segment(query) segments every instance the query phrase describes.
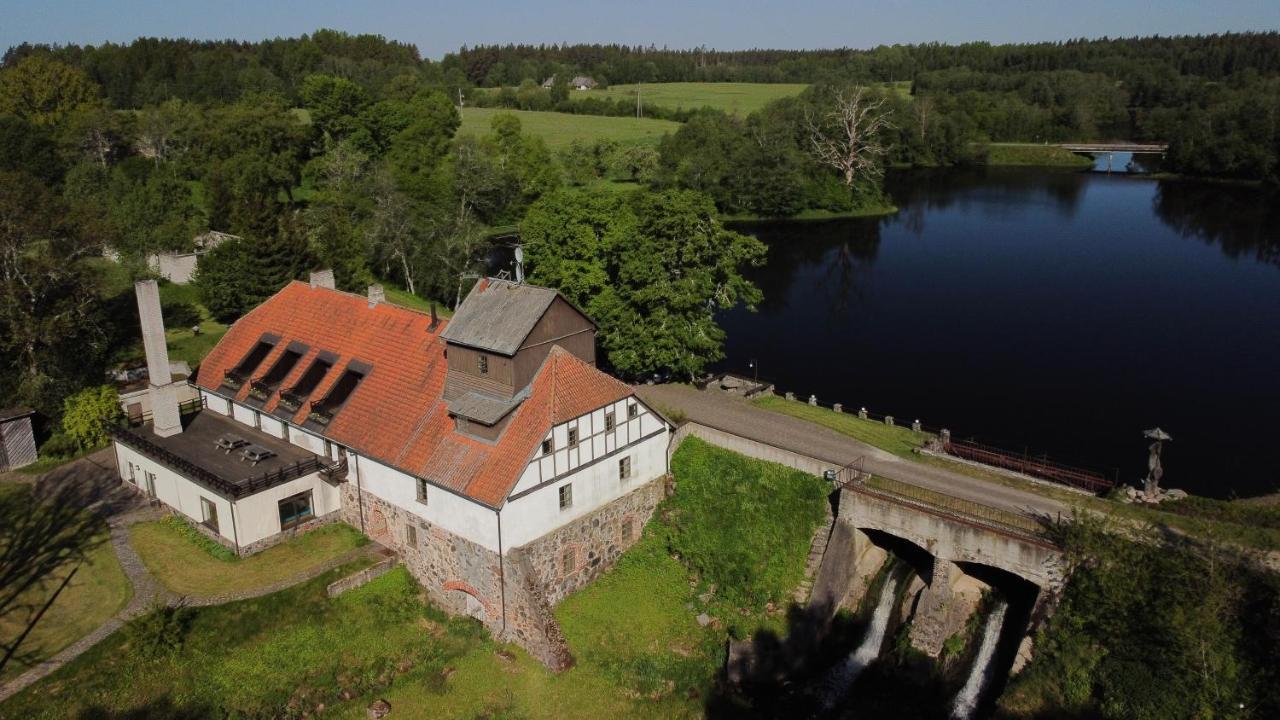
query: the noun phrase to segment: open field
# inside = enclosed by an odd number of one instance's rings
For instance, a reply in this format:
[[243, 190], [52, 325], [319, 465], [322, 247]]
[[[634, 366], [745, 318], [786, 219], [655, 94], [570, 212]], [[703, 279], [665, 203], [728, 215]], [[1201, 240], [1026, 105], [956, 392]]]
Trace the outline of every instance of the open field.
[[206, 545], [215, 545], [178, 520], [140, 523], [130, 528], [131, 542], [146, 566], [166, 588], [180, 595], [206, 596], [250, 590], [263, 587], [317, 567], [361, 545], [365, 538], [347, 525], [333, 525], [317, 529], [246, 558], [226, 559], [215, 556]]
[[575, 139], [588, 143], [606, 139], [621, 143], [655, 145], [665, 133], [673, 133], [680, 127], [679, 123], [661, 120], [510, 110], [495, 108], [464, 108], [462, 115], [462, 124], [457, 135], [484, 135], [490, 133], [490, 120], [498, 113], [511, 113], [520, 119], [523, 132], [541, 137], [552, 150], [568, 147]]
[[735, 83], [708, 83], [688, 82], [684, 83], [661, 83], [638, 85], [615, 85], [606, 89], [571, 93], [570, 98], [604, 97], [610, 99], [625, 99], [634, 102], [638, 86], [642, 103], [655, 105], [672, 109], [694, 109], [708, 107], [744, 116], [756, 111], [775, 100], [800, 94], [808, 86], [804, 84]]

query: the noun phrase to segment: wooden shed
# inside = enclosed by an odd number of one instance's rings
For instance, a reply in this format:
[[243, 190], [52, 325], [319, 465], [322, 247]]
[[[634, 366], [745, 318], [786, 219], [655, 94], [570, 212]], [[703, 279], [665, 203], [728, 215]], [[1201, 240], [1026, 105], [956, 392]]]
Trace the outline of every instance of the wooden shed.
[[31, 420], [34, 411], [29, 408], [16, 407], [0, 409], [0, 473], [32, 464], [37, 461], [37, 448]]

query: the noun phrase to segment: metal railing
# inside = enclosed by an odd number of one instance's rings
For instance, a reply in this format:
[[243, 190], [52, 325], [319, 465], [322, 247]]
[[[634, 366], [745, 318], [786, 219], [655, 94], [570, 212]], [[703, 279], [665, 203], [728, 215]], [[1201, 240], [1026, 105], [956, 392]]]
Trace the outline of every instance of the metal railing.
[[1039, 539], [1043, 537], [1045, 526], [1035, 518], [1012, 511], [956, 497], [914, 485], [876, 475], [863, 482], [853, 482], [843, 486], [852, 491], [885, 496], [919, 506], [972, 523]]
[[946, 453], [955, 457], [990, 466], [1018, 472], [1029, 476], [1095, 492], [1104, 492], [1117, 484], [1114, 478], [1109, 478], [1103, 473], [1052, 460], [1045, 454], [1007, 450], [969, 440], [954, 440], [950, 432], [945, 429], [928, 425], [908, 416], [882, 415], [856, 406], [826, 403], [774, 390], [774, 395], [801, 404], [831, 410], [869, 421], [902, 428], [920, 434], [921, 443], [939, 438], [943, 441], [941, 446]]
[[186, 459], [126, 428], [116, 427], [110, 430], [112, 437], [121, 443], [169, 467], [190, 479], [201, 483], [233, 499], [237, 499], [286, 482], [315, 473], [321, 473], [328, 482], [337, 482], [345, 478], [348, 467], [345, 455], [335, 462], [322, 461], [317, 457], [308, 458], [239, 482], [230, 481], [213, 472]]
[[1024, 454], [1020, 456], [1014, 453], [974, 442], [951, 440], [943, 445], [948, 454], [961, 458], [1080, 488], [1097, 493], [1113, 488], [1116, 482], [1099, 473]]
[[[205, 408], [205, 401], [203, 397], [198, 397], [190, 400], [181, 402], [178, 407], [180, 417], [185, 417], [199, 412]], [[153, 419], [153, 412], [149, 411], [125, 417], [125, 423], [130, 427], [140, 427]]]

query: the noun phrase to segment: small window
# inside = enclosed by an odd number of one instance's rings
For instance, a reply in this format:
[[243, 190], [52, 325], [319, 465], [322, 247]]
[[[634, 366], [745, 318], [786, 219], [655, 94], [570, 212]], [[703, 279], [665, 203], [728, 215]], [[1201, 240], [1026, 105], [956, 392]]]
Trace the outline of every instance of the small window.
[[610, 411], [605, 414], [605, 428], [606, 432], [613, 431], [616, 425], [615, 416], [614, 412]]
[[483, 375], [489, 374], [488, 373], [489, 368], [487, 355], [481, 354], [477, 356], [478, 372]]
[[552, 439], [547, 439], [542, 442], [541, 450], [543, 455], [548, 455], [552, 453], [554, 449], [554, 443]]
[[219, 525], [216, 505], [206, 498], [201, 497], [200, 501], [202, 513], [202, 524], [215, 532], [219, 532]]
[[562, 574], [567, 575], [575, 571], [576, 567], [576, 552], [574, 547], [566, 547], [562, 554]]
[[577, 428], [569, 428], [568, 431], [568, 443], [569, 447], [573, 447], [577, 445], [579, 441], [579, 436]]
[[572, 484], [567, 484], [559, 488], [559, 506], [562, 510], [570, 508], [572, 505], [573, 499]]
[[417, 538], [416, 529], [411, 523], [405, 527], [405, 535], [406, 543], [411, 547], [417, 549]]
[[624, 457], [619, 460], [619, 478], [624, 481], [629, 479], [631, 476], [631, 457]]
[[627, 518], [623, 520], [621, 527], [621, 539], [625, 542], [632, 540], [634, 531], [634, 522], [632, 518]]
[[416, 498], [419, 503], [426, 505], [428, 502], [428, 483], [426, 479], [418, 478], [416, 482], [417, 489]]
[[639, 411], [637, 403], [629, 403], [627, 411], [628, 419], [634, 419], [638, 417]]
[[311, 500], [311, 492], [307, 491], [279, 501], [278, 508], [281, 530], [287, 530], [295, 527], [314, 517]]
[[128, 481], [136, 486], [136, 474], [135, 476], [136, 467], [131, 461], [128, 465]]

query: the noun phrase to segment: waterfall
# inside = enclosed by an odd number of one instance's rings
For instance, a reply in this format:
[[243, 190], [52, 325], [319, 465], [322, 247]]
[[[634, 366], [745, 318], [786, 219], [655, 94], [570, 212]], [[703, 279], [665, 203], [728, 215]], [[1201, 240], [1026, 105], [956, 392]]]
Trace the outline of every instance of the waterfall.
[[897, 579], [891, 574], [885, 581], [880, 593], [877, 605], [862, 641], [855, 651], [829, 673], [822, 683], [824, 709], [829, 710], [845, 695], [855, 679], [870, 663], [878, 657], [886, 629], [895, 604]]
[[954, 720], [968, 720], [976, 708], [982, 692], [990, 676], [996, 649], [1000, 636], [1007, 607], [1007, 602], [999, 600], [984, 624], [983, 638], [969, 675], [964, 685], [954, 701], [951, 716]]

